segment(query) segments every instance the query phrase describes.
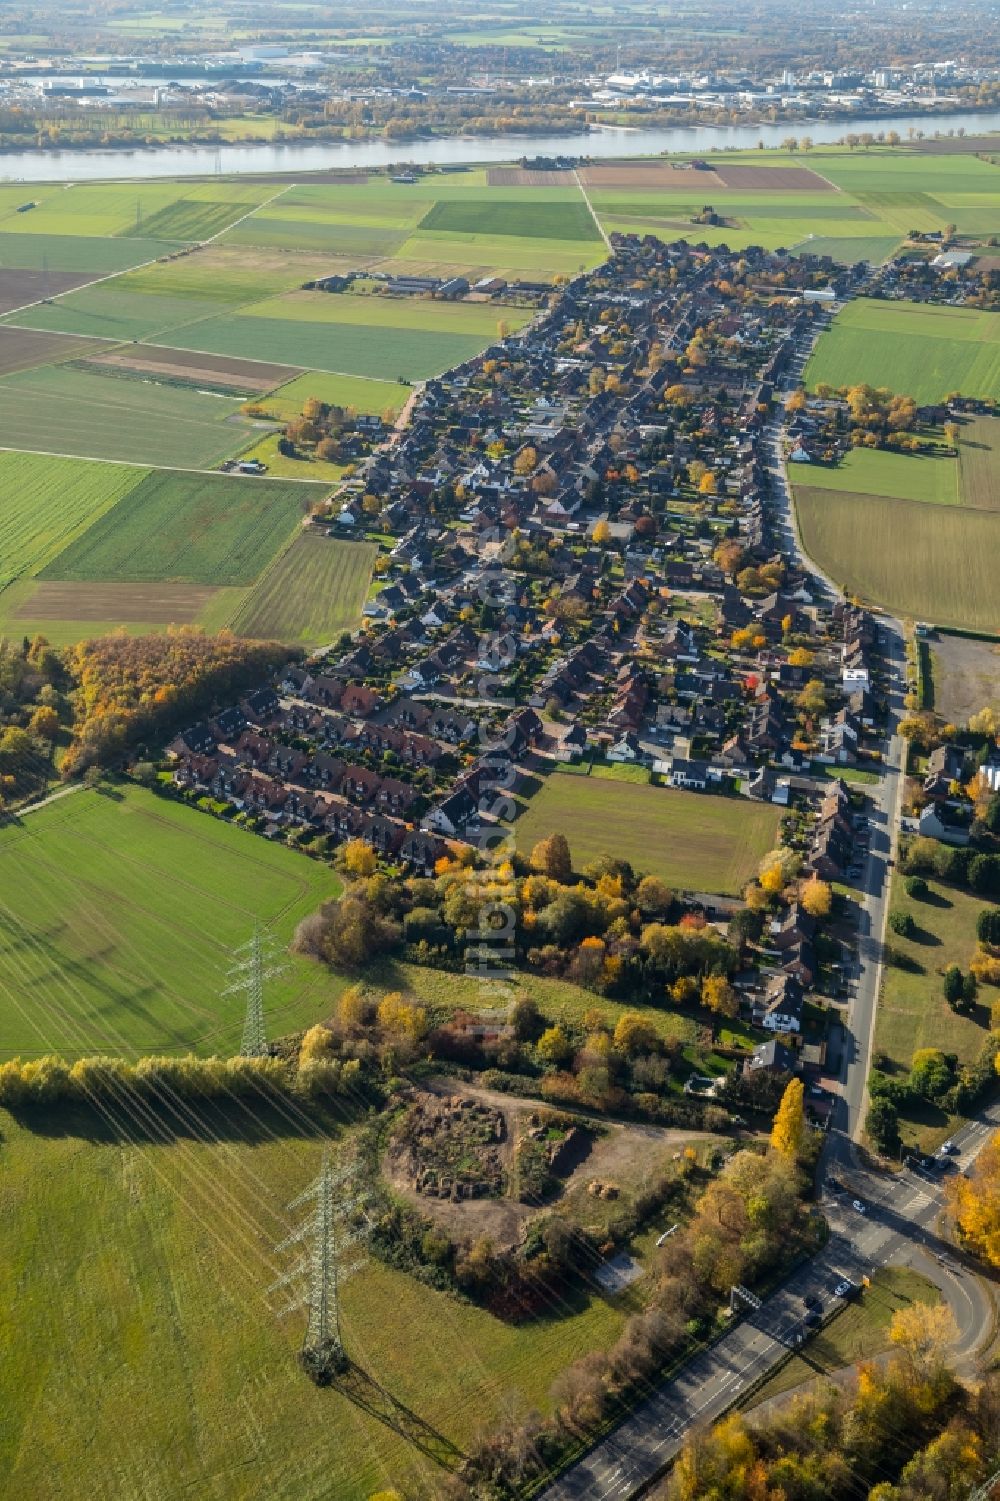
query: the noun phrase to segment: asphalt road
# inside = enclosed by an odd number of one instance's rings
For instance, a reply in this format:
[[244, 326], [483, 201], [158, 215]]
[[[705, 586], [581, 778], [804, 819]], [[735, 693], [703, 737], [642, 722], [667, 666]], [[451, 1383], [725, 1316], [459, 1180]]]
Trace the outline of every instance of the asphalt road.
[[[823, 1320], [834, 1312], [840, 1302], [834, 1290], [845, 1279], [855, 1283], [886, 1264], [914, 1266], [938, 1286], [955, 1315], [960, 1335], [952, 1355], [957, 1369], [973, 1365], [979, 1345], [992, 1336], [994, 1311], [991, 1290], [934, 1230], [943, 1206], [941, 1175], [908, 1168], [893, 1176], [864, 1168], [855, 1148], [863, 1123], [893, 863], [896, 859], [906, 742], [897, 733], [905, 691], [906, 666], [901, 622], [879, 616], [880, 649], [887, 666], [889, 714], [884, 755], [884, 776], [868, 790], [870, 850], [859, 885], [858, 934], [837, 1097], [821, 1166], [823, 1208], [832, 1232], [825, 1248], [798, 1271], [756, 1311], [743, 1317], [711, 1348], [698, 1356], [676, 1377], [644, 1400], [617, 1429], [544, 1491], [545, 1501], [627, 1501], [645, 1488], [677, 1452], [687, 1432], [720, 1416], [792, 1347], [809, 1360], [806, 1295], [815, 1298]], [[769, 518], [782, 552], [797, 558], [813, 578], [814, 592], [832, 600], [840, 591], [803, 553], [782, 454], [780, 422], [765, 431], [763, 454], [769, 477]], [[1000, 1122], [999, 1104], [956, 1134], [956, 1170], [967, 1168]], [[809, 351], [805, 346], [791, 366], [785, 389], [796, 386]]]

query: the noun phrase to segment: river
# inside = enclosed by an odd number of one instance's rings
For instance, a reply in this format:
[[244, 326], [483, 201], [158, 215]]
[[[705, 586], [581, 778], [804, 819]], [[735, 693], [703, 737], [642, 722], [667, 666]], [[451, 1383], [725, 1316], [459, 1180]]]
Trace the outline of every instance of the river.
[[38, 152], [18, 151], [0, 154], [0, 181], [41, 182], [195, 177], [216, 174], [229, 175], [373, 168], [408, 160], [434, 166], [511, 161], [522, 156], [587, 156], [598, 158], [678, 151], [704, 153], [716, 150], [779, 146], [789, 135], [810, 135], [816, 144], [836, 142], [848, 133], [897, 131], [905, 141], [909, 127], [930, 134], [964, 129], [970, 135], [1000, 130], [1000, 111], [966, 112], [943, 115], [922, 114], [729, 126], [698, 125], [642, 130], [607, 128], [550, 136], [506, 135], [409, 140], [205, 146], [167, 146], [150, 148]]

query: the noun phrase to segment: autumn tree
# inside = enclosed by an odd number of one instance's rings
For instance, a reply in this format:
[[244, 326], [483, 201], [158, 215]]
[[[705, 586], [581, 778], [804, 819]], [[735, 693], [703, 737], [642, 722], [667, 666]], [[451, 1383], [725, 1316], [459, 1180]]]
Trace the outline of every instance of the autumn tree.
[[338, 862], [345, 874], [354, 879], [362, 879], [372, 876], [377, 869], [377, 858], [374, 849], [362, 839], [353, 839], [346, 842], [339, 853]]
[[615, 1048], [628, 1056], [633, 1056], [654, 1051], [658, 1045], [658, 1038], [654, 1027], [647, 1019], [634, 1012], [624, 1012], [615, 1026], [613, 1038]]
[[904, 1352], [915, 1371], [923, 1378], [933, 1377], [944, 1363], [947, 1351], [956, 1342], [958, 1335], [956, 1320], [947, 1303], [931, 1304], [920, 1302], [913, 1302], [894, 1311], [889, 1327], [890, 1342]]
[[399, 992], [388, 992], [377, 1006], [377, 1018], [380, 1029], [391, 1038], [414, 1043], [422, 1037], [427, 1029], [427, 1016], [425, 1008], [409, 1001]]
[[824, 918], [828, 916], [831, 910], [832, 902], [832, 889], [830, 884], [814, 876], [803, 884], [800, 893], [800, 900], [803, 907], [808, 914], [816, 918]]
[[801, 1154], [805, 1135], [804, 1085], [800, 1079], [791, 1079], [786, 1087], [773, 1121], [770, 1143], [772, 1149], [790, 1161], [796, 1161]]
[[724, 976], [709, 975], [701, 982], [701, 1002], [710, 1012], [733, 1019], [738, 1013], [739, 1007], [738, 997], [734, 988]]
[[567, 838], [561, 833], [555, 833], [536, 843], [532, 849], [529, 862], [532, 869], [538, 871], [561, 884], [569, 883], [572, 875], [572, 861]]
[[606, 545], [611, 539], [611, 529], [608, 521], [602, 518], [595, 525], [592, 532], [592, 539], [597, 545], [602, 546]]
[[321, 1024], [316, 1024], [305, 1032], [300, 1045], [299, 1054], [299, 1062], [300, 1066], [307, 1063], [324, 1059], [330, 1056], [333, 1043], [333, 1036], [328, 1027]]
[[969, 1175], [955, 1177], [950, 1189], [952, 1205], [957, 1225], [968, 1248], [991, 1267], [1000, 1268], [1000, 1133], [996, 1133], [979, 1155]]
[[560, 1024], [554, 1024], [543, 1032], [536, 1046], [537, 1053], [543, 1061], [557, 1066], [568, 1061], [572, 1055], [573, 1047], [567, 1034]]

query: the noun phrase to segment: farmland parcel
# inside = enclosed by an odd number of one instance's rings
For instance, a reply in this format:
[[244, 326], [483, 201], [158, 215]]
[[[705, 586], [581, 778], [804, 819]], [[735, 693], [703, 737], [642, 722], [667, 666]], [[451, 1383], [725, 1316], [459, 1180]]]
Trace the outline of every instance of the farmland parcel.
[[59, 366], [9, 376], [0, 383], [0, 447], [172, 466], [209, 467], [238, 451], [247, 441], [249, 431], [239, 414], [240, 401], [167, 384]]
[[357, 628], [378, 548], [373, 544], [334, 540], [312, 529], [301, 533], [260, 578], [233, 619], [233, 627], [240, 635], [313, 644], [331, 643], [339, 632]]
[[919, 403], [934, 404], [953, 391], [976, 397], [1000, 397], [1000, 314], [961, 308], [859, 299], [848, 304], [838, 315], [829, 331], [821, 337], [804, 373], [810, 390], [823, 383], [836, 387], [865, 383], [913, 396]]
[[940, 507], [916, 501], [855, 494], [797, 485], [794, 493], [805, 550], [834, 581], [867, 600], [883, 604], [897, 614], [953, 626], [992, 631], [1000, 630], [1000, 600], [996, 580], [996, 560], [1000, 553], [1000, 514], [954, 506]]
[[[337, 888], [330, 871], [292, 852], [143, 790], [130, 787], [114, 798], [80, 790], [0, 832], [0, 915], [6, 936], [0, 960], [0, 1048], [4, 1057], [59, 1051], [64, 1054], [236, 1050], [243, 1021], [240, 997], [220, 998], [230, 949], [247, 940], [258, 917], [287, 942], [297, 921]], [[324, 975], [303, 961], [274, 983], [270, 1025], [277, 1031], [320, 1018]]]
[[288, 540], [310, 502], [325, 493], [325, 487], [221, 475], [196, 475], [158, 471], [149, 475], [127, 493], [109, 513], [51, 562], [42, 575], [49, 580], [140, 582], [168, 580], [198, 584], [247, 585], [253, 583], [281, 545]]

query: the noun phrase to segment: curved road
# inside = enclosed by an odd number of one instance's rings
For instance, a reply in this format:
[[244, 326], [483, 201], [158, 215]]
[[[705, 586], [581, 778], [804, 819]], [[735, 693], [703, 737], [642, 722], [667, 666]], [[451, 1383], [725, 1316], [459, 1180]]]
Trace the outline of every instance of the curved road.
[[[821, 1167], [823, 1208], [831, 1229], [829, 1243], [762, 1305], [633, 1410], [620, 1426], [544, 1491], [545, 1501], [626, 1501], [644, 1491], [666, 1467], [691, 1427], [717, 1419], [804, 1335], [805, 1295], [818, 1298], [824, 1319], [840, 1305], [833, 1289], [846, 1277], [854, 1282], [887, 1264], [914, 1266], [938, 1286], [955, 1314], [959, 1336], [953, 1355], [956, 1369], [973, 1369], [978, 1352], [992, 1339], [996, 1312], [991, 1288], [936, 1234], [943, 1207], [940, 1177], [909, 1168], [894, 1176], [863, 1167], [856, 1146], [863, 1124], [893, 863], [896, 858], [904, 775], [905, 742], [898, 733], [906, 682], [905, 642], [900, 621], [880, 615], [878, 646], [886, 668], [888, 714], [882, 778], [870, 790], [870, 848], [858, 904], [858, 934], [852, 995], [845, 1023], [839, 1089]], [[782, 452], [783, 425], [779, 419], [764, 431], [761, 448], [768, 478], [769, 521], [779, 547], [811, 576], [815, 595], [830, 604], [841, 592], [803, 551]], [[1000, 1121], [999, 1104], [955, 1135], [958, 1169], [968, 1167]], [[789, 391], [799, 384], [812, 341], [802, 341], [781, 388]], [[808, 1341], [799, 1352], [808, 1360]]]

